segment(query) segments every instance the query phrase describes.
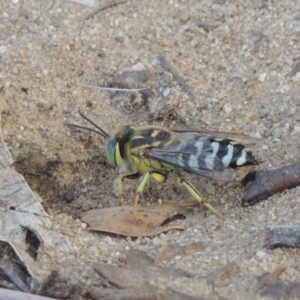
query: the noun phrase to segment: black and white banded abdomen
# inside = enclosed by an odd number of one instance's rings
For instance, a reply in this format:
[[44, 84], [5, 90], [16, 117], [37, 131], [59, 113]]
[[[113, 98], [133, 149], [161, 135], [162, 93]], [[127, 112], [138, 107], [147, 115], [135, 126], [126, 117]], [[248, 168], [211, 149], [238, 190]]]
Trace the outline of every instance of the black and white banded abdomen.
[[233, 141], [228, 139], [215, 138], [210, 140], [212, 151], [210, 156], [213, 161], [216, 157], [219, 160], [221, 160], [225, 168], [230, 167], [234, 168], [247, 165], [254, 165], [258, 164], [258, 162], [253, 155], [251, 151], [247, 150], [244, 145]]

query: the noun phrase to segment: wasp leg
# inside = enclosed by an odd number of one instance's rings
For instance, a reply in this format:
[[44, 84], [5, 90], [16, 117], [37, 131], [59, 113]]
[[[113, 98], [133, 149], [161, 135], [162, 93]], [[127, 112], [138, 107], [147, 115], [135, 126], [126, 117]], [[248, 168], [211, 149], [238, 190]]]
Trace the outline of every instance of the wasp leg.
[[125, 197], [124, 188], [124, 181], [133, 181], [139, 179], [141, 176], [141, 174], [137, 172], [136, 173], [132, 173], [124, 175], [121, 175], [118, 180], [117, 187], [118, 187], [119, 199], [119, 203], [121, 206], [124, 202]]
[[151, 193], [150, 188], [150, 182], [151, 178], [149, 178], [149, 180], [147, 182], [147, 194], [149, 198], [151, 198], [152, 201], [155, 201], [156, 199], [156, 197]]
[[145, 173], [147, 174], [143, 175], [142, 179], [136, 191], [136, 195], [134, 201], [134, 216], [136, 220], [139, 220], [137, 209], [139, 200], [141, 195], [142, 195], [143, 191], [144, 190], [147, 183], [148, 182], [150, 173]]
[[183, 178], [178, 174], [175, 174], [175, 178], [176, 182], [183, 185], [192, 196], [195, 200], [202, 204], [213, 213], [217, 216], [217, 217], [222, 218], [222, 214], [221, 214], [211, 205], [203, 199], [199, 192], [197, 190], [193, 185]]
[[[166, 179], [166, 177], [160, 173], [152, 171], [153, 172], [150, 172], [151, 175], [155, 180], [156, 181], [160, 183], [164, 182]], [[151, 177], [150, 177], [147, 183], [147, 193], [150, 199], [151, 198], [154, 202], [156, 199], [156, 198], [150, 191], [150, 181]]]

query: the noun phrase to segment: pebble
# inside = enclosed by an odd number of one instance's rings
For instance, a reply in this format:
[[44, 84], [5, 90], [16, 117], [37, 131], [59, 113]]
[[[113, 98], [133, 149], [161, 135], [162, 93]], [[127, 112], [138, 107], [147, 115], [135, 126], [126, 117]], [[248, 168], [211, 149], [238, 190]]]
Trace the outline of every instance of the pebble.
[[138, 63], [134, 65], [133, 66], [124, 68], [120, 70], [115, 74], [111, 80], [110, 85], [110, 86], [120, 88], [132, 88], [137, 87], [139, 83], [143, 83], [147, 81], [148, 79], [148, 74], [146, 70], [144, 65], [142, 63]]
[[266, 78], [267, 73], [266, 75], [266, 73], [261, 73], [260, 75], [259, 73], [258, 79], [260, 82], [264, 82]]
[[166, 87], [163, 91], [163, 96], [166, 97], [170, 94], [171, 89], [168, 87]]
[[260, 257], [260, 258], [265, 256], [266, 254], [266, 253], [260, 250], [259, 249], [256, 253], [256, 256]]
[[0, 54], [4, 54], [6, 51], [7, 47], [2, 45], [1, 47], [0, 45]]
[[299, 126], [295, 126], [292, 132], [292, 135], [297, 134], [300, 132], [300, 127]]
[[225, 112], [229, 114], [230, 113], [232, 112], [232, 107], [230, 103], [226, 103], [224, 106], [224, 108]]
[[103, 240], [105, 242], [110, 245], [114, 245], [115, 243], [110, 236], [106, 236]]
[[265, 106], [263, 105], [261, 105], [259, 109], [259, 116], [262, 118], [266, 117], [269, 113], [269, 112]]
[[261, 214], [263, 215], [259, 215], [257, 218], [257, 221], [260, 222], [264, 221], [265, 217], [265, 215]]
[[153, 245], [156, 246], [164, 246], [168, 243], [167, 242], [162, 240], [158, 237], [154, 237], [152, 241]]
[[88, 251], [90, 255], [91, 254], [96, 256], [100, 254], [99, 253], [97, 246], [93, 245], [94, 246], [89, 247]]
[[209, 183], [205, 185], [206, 192], [209, 194], [214, 194], [215, 192], [215, 187], [211, 184]]

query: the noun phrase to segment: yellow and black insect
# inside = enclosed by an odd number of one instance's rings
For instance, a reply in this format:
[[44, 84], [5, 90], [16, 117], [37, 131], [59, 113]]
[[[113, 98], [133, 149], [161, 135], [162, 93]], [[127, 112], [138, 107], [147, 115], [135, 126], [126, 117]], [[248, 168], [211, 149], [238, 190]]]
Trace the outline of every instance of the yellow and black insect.
[[159, 182], [164, 182], [169, 175], [173, 175], [177, 183], [181, 184], [185, 187], [195, 200], [201, 203], [217, 216], [221, 216], [219, 212], [203, 199], [195, 187], [189, 182], [182, 177], [182, 171], [196, 174], [224, 182], [233, 181], [235, 177], [235, 173], [232, 168], [247, 165], [259, 164], [250, 151], [246, 150], [245, 146], [240, 141], [253, 141], [252, 138], [236, 134], [217, 132], [189, 130], [172, 130], [157, 126], [143, 126], [139, 127], [129, 126], [124, 126], [112, 136], [107, 133], [101, 128], [79, 111], [79, 115], [97, 128], [98, 130], [78, 125], [70, 124], [68, 125], [95, 132], [106, 139], [106, 153], [108, 161], [112, 166], [121, 167], [126, 167], [132, 172], [119, 177], [118, 184], [118, 189], [120, 197], [120, 203], [124, 203], [124, 192], [123, 183], [127, 180], [140, 180], [136, 193], [134, 204], [134, 214], [137, 219], [137, 205], [150, 176]]

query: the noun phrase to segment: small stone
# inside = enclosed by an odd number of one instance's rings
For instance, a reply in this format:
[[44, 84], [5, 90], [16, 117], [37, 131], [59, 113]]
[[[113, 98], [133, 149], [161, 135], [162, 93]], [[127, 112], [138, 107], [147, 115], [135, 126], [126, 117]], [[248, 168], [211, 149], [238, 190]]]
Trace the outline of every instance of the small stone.
[[263, 145], [262, 148], [264, 150], [268, 150], [269, 147], [267, 145]]
[[260, 250], [259, 249], [256, 253], [256, 256], [260, 257], [260, 258], [265, 256], [266, 254], [266, 253]]
[[1, 47], [0, 45], [0, 54], [4, 54], [6, 51], [7, 47], [2, 45]]
[[292, 135], [297, 134], [300, 132], [300, 127], [299, 126], [295, 126], [292, 132]]
[[86, 229], [87, 228], [87, 224], [86, 223], [82, 223], [81, 225], [82, 229]]
[[140, 61], [139, 63], [136, 64], [131, 67], [131, 70], [134, 71], [144, 71], [145, 69], [144, 63], [143, 65]]
[[259, 139], [263, 138], [262, 137], [261, 134], [257, 131], [255, 132], [254, 132], [250, 134], [249, 135], [254, 138]]
[[111, 237], [107, 236], [102, 240], [104, 241], [108, 244], [111, 245], [115, 244], [114, 243]]
[[148, 79], [148, 74], [146, 70], [144, 65], [142, 63], [138, 63], [134, 65], [133, 66], [124, 68], [120, 70], [115, 74], [110, 83], [110, 86], [120, 88], [131, 88], [136, 87], [140, 83], [146, 82]]
[[64, 200], [68, 203], [70, 203], [75, 199], [75, 195], [76, 189], [75, 185], [71, 185], [73, 186], [70, 186], [63, 196]]
[[281, 141], [280, 138], [274, 138], [272, 141], [276, 143], [279, 143]]
[[251, 119], [251, 117], [252, 119], [255, 115], [253, 111], [248, 111], [245, 116], [245, 122], [249, 123]]
[[267, 73], [266, 75], [266, 73], [261, 73], [260, 75], [259, 73], [258, 79], [260, 82], [264, 82], [266, 78]]
[[97, 256], [99, 253], [98, 248], [94, 245], [90, 247], [89, 247], [88, 251], [90, 255], [91, 254]]
[[166, 97], [170, 94], [171, 89], [168, 87], [166, 87], [163, 91], [163, 96]]
[[206, 192], [209, 194], [214, 194], [215, 192], [215, 187], [211, 184], [209, 183], [205, 185]]
[[261, 118], [262, 118], [266, 117], [269, 113], [269, 112], [265, 106], [263, 105], [261, 105], [259, 109], [259, 114]]
[[265, 215], [261, 215], [257, 217], [257, 221], [260, 222], [264, 221], [265, 217]]
[[232, 107], [230, 103], [226, 103], [224, 106], [224, 108], [225, 112], [229, 114], [230, 113], [232, 112]]
[[17, 67], [13, 67], [12, 73], [14, 74], [18, 74], [19, 73], [19, 69]]
[[156, 246], [162, 246], [166, 245], [166, 242], [161, 240], [160, 238], [156, 237], [154, 237], [152, 241], [153, 245]]

